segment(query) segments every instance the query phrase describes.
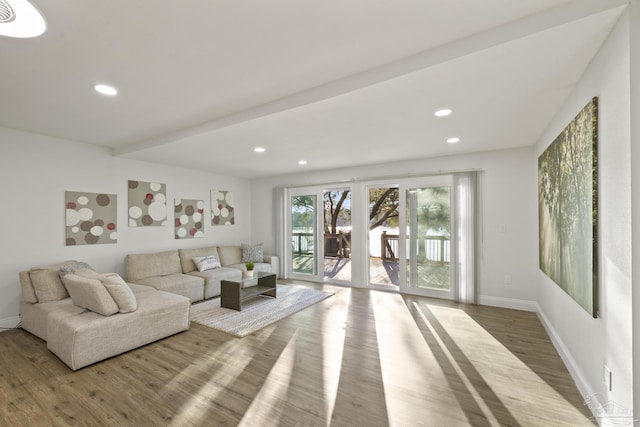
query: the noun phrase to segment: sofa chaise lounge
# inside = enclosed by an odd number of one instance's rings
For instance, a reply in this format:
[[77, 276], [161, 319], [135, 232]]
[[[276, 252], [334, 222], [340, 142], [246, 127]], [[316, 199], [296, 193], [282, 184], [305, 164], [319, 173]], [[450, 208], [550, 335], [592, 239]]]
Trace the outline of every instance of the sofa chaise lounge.
[[[67, 261], [63, 263], [34, 268], [19, 273], [23, 297], [21, 303], [21, 327], [45, 341], [49, 349], [74, 371], [83, 367], [189, 329], [190, 300], [180, 295], [159, 291], [151, 287], [124, 282], [117, 274], [103, 275], [93, 272], [99, 278], [107, 277], [128, 300], [126, 311], [118, 298], [110, 298], [110, 291], [105, 294], [106, 285], [102, 287], [100, 296], [87, 303], [88, 293], [92, 288], [81, 282], [77, 289], [84, 294], [73, 299], [67, 291], [68, 285], [63, 282], [59, 275], [61, 268], [79, 263], [75, 261]], [[92, 284], [103, 283], [95, 278], [87, 280]], [[97, 309], [91, 304], [100, 304]], [[101, 315], [98, 311], [107, 310]], [[80, 277], [78, 281], [86, 280]]]

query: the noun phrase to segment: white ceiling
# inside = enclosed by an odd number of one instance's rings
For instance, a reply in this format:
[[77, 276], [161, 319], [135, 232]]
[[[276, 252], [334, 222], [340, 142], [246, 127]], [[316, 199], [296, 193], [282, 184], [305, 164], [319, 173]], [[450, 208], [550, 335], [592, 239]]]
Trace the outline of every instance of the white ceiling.
[[[44, 14], [49, 29], [43, 36], [32, 39], [0, 38], [0, 126], [19, 129], [113, 148], [114, 155], [250, 178], [313, 170], [530, 145], [536, 141], [611, 30], [628, 1], [622, 0], [305, 0], [192, 0], [188, 2], [153, 0], [95, 2], [76, 0], [50, 2], [31, 0]], [[93, 83], [112, 83], [121, 93], [111, 99], [92, 92]], [[439, 107], [451, 107], [455, 113], [441, 120], [432, 115]], [[444, 142], [450, 136], [460, 136], [461, 142], [453, 146]], [[266, 147], [266, 153], [254, 154], [254, 146]], [[310, 163], [304, 167], [296, 163], [303, 157]]]

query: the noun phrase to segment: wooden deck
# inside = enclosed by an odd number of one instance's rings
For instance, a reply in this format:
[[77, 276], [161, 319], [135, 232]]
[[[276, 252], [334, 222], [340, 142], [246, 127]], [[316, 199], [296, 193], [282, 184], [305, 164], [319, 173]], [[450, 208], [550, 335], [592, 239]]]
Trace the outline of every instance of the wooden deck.
[[[380, 285], [398, 286], [398, 262], [384, 261], [378, 258], [370, 258], [371, 283]], [[324, 277], [336, 280], [345, 281], [352, 281], [351, 264], [351, 258], [324, 257]], [[293, 258], [294, 271], [302, 273], [311, 274], [313, 270], [313, 257], [310, 255], [300, 255]]]
[[[399, 265], [397, 261], [385, 261], [379, 258], [370, 257], [370, 283], [374, 285], [379, 285], [388, 286], [396, 288], [399, 286]], [[419, 275], [425, 279], [419, 285], [419, 287], [441, 288], [445, 288], [448, 282], [449, 272], [449, 264], [426, 261], [419, 264]], [[351, 258], [324, 257], [324, 277], [335, 280], [344, 281], [352, 281], [351, 264]], [[303, 273], [311, 274], [313, 270], [313, 257], [310, 255], [302, 255], [294, 257], [293, 263], [295, 271]]]

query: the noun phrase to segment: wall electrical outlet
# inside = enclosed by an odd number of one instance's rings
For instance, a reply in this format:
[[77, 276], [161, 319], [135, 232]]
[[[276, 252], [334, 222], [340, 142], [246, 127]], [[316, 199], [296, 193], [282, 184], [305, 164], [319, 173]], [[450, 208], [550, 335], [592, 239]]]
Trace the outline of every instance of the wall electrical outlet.
[[512, 278], [510, 274], [505, 274], [504, 279], [504, 284], [507, 285], [511, 285], [512, 283]]
[[608, 391], [612, 391], [612, 372], [609, 367], [605, 364], [604, 367], [603, 371], [604, 375], [604, 382], [606, 387]]

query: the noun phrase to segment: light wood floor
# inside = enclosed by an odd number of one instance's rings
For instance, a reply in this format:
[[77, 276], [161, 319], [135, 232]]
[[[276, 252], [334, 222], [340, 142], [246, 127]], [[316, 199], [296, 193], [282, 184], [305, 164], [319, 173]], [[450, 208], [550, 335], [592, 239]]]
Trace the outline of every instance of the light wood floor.
[[0, 334], [0, 426], [126, 425], [139, 426], [407, 426], [561, 426], [592, 425], [589, 411], [534, 313], [477, 306], [461, 306], [448, 302], [389, 293], [295, 282], [299, 285], [332, 290], [336, 295], [245, 338], [240, 339], [193, 323], [190, 330], [75, 372], [71, 371], [46, 349], [45, 342], [19, 329]]

